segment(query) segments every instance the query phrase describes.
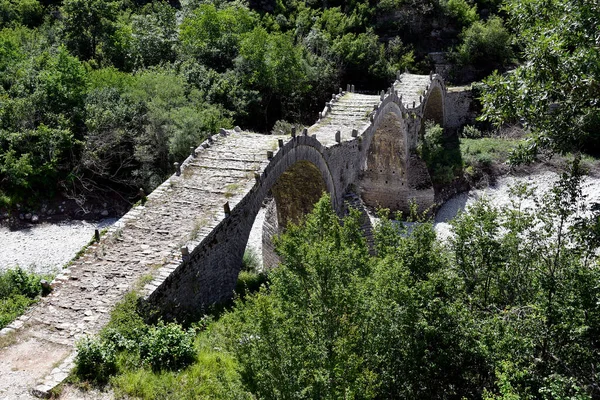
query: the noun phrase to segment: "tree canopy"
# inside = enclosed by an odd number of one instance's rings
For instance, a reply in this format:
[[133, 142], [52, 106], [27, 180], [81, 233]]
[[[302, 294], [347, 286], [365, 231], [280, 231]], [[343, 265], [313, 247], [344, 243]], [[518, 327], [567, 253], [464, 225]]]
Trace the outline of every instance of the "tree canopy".
[[494, 74], [485, 80], [482, 100], [484, 105], [483, 118], [498, 124], [511, 121], [520, 121], [534, 134], [515, 155], [515, 160], [528, 161], [547, 151], [561, 153], [573, 151], [587, 151], [597, 153], [600, 149], [600, 108], [598, 102], [600, 98], [600, 55], [597, 22], [600, 18], [600, 7], [597, 2], [558, 0], [511, 0], [506, 2], [504, 9], [508, 14], [508, 23], [516, 33], [515, 37], [522, 49], [522, 63], [508, 74]]

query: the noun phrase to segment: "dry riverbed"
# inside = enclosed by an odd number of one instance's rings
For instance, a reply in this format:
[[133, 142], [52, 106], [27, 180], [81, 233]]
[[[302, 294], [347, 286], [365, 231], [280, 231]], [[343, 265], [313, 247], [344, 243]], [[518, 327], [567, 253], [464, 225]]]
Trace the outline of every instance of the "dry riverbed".
[[[0, 227], [0, 270], [4, 270], [18, 265], [24, 268], [40, 273], [54, 273], [59, 270], [75, 256], [78, 251], [92, 239], [95, 229], [102, 229], [114, 223], [116, 219], [107, 219], [99, 222], [73, 221], [66, 221], [59, 223], [33, 225], [29, 228], [13, 231], [5, 227]], [[460, 211], [480, 198], [486, 197], [497, 205], [510, 203], [510, 197], [509, 188], [517, 183], [526, 183], [537, 186], [537, 193], [542, 193], [550, 189], [558, 178], [558, 174], [551, 171], [545, 171], [526, 176], [503, 176], [498, 178], [495, 186], [484, 189], [475, 189], [455, 196], [445, 203], [439, 210], [435, 218], [436, 230], [441, 237], [447, 237], [451, 231], [448, 222]], [[589, 203], [600, 202], [600, 177], [585, 177], [583, 184], [583, 191]], [[249, 247], [252, 247], [257, 255], [261, 255], [262, 223], [265, 211], [261, 210], [249, 239]]]

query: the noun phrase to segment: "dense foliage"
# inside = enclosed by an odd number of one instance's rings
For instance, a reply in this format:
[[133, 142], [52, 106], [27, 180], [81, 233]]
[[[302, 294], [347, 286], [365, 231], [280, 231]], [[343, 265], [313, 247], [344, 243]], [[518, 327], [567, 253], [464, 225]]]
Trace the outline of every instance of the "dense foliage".
[[498, 124], [515, 120], [523, 123], [533, 132], [532, 136], [514, 156], [516, 161], [530, 161], [541, 153], [552, 152], [586, 151], [596, 153], [600, 152], [600, 108], [598, 102], [600, 98], [600, 55], [597, 22], [600, 18], [600, 5], [593, 1], [549, 0], [508, 0], [505, 5], [510, 25], [516, 32], [516, 37], [523, 49], [521, 65], [509, 74], [503, 75], [494, 74], [485, 81], [486, 88], [483, 98], [485, 118]]
[[[209, 393], [215, 398], [401, 398], [576, 399], [597, 398], [600, 394], [597, 384], [600, 355], [600, 266], [597, 253], [600, 246], [600, 214], [588, 208], [581, 192], [581, 176], [577, 162], [546, 195], [534, 196], [529, 186], [514, 186], [513, 202], [499, 207], [483, 200], [452, 221], [453, 233], [448, 240], [439, 240], [430, 222], [399, 224], [383, 214], [375, 232], [375, 255], [371, 255], [361, 230], [360, 215], [355, 211], [340, 221], [326, 195], [300, 226], [290, 226], [276, 243], [284, 264], [270, 272], [268, 285], [236, 302], [235, 307], [213, 322], [201, 321], [195, 345], [196, 363], [178, 372], [153, 372], [149, 366], [139, 366], [139, 351], [121, 353], [118, 373], [111, 381], [117, 392], [144, 398], [175, 398]], [[120, 318], [123, 308], [117, 310], [118, 330], [125, 336], [157, 328], [147, 328], [133, 310], [130, 318]], [[107, 346], [124, 342], [113, 333]]]
[[6, 326], [25, 311], [30, 305], [34, 303], [43, 290], [41, 282], [44, 277], [37, 274], [28, 272], [18, 267], [0, 272], [0, 329]]
[[[148, 191], [164, 180], [174, 161], [181, 161], [192, 147], [222, 127], [240, 126], [266, 132], [277, 122], [312, 124], [319, 108], [343, 84], [354, 83], [358, 90], [378, 90], [388, 85], [397, 70], [410, 69], [426, 73], [432, 68], [427, 58], [428, 51], [450, 49], [464, 40], [467, 51], [478, 49], [472, 60], [462, 57], [462, 63], [479, 62], [482, 57], [494, 62], [494, 69], [506, 61], [507, 34], [499, 23], [478, 21], [497, 11], [496, 1], [437, 0], [417, 1], [348, 1], [320, 2], [296, 0], [288, 2], [262, 1], [200, 1], [66, 0], [62, 1], [10, 0], [0, 2], [0, 206], [29, 203], [61, 193], [83, 202], [91, 196], [132, 196], [141, 186]], [[493, 27], [483, 40], [473, 41], [472, 26]], [[487, 56], [498, 50], [499, 60]]]
[[[597, 251], [599, 220], [597, 215], [589, 219], [582, 212], [585, 207], [580, 191], [580, 177], [566, 175], [545, 198], [533, 198], [527, 188], [516, 187], [514, 204], [500, 208], [483, 201], [453, 221], [454, 235], [447, 246], [438, 241], [430, 223], [400, 228], [384, 218], [376, 233], [377, 257], [370, 257], [355, 214], [339, 223], [326, 197], [302, 227], [289, 229], [278, 245], [285, 264], [272, 273], [270, 288], [255, 295], [222, 320], [232, 340], [228, 347], [240, 362], [242, 376], [249, 390], [262, 398], [576, 398], [597, 396], [597, 371], [600, 348], [596, 339], [600, 320]], [[536, 204], [536, 209], [524, 207], [528, 201]]]

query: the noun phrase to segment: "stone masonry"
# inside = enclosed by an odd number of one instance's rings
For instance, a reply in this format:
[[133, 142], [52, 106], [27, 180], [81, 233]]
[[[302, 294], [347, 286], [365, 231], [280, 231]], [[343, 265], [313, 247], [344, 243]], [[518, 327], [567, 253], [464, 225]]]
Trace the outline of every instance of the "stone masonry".
[[[424, 120], [429, 119], [444, 124], [444, 102], [446, 89], [440, 77], [404, 73], [388, 89], [377, 95], [354, 94], [353, 88], [333, 94], [314, 125], [291, 136], [265, 135], [235, 130], [223, 130], [203, 143], [179, 166], [179, 170], [149, 195], [145, 205], [135, 207], [128, 213], [53, 282], [54, 291], [28, 312], [0, 333], [14, 337], [14, 344], [0, 350], [0, 398], [26, 398], [32, 394], [44, 396], [67, 376], [73, 362], [73, 351], [76, 340], [86, 334], [96, 334], [107, 323], [111, 309], [130, 290], [140, 286], [147, 304], [161, 311], [164, 316], [182, 318], [198, 315], [210, 305], [229, 299], [235, 287], [246, 243], [256, 215], [266, 199], [274, 199], [268, 214], [278, 219], [278, 223], [267, 223], [271, 234], [286, 222], [297, 218], [298, 196], [302, 196], [302, 202], [314, 202], [323, 188], [331, 195], [333, 206], [338, 212], [343, 213], [344, 196], [357, 190], [367, 206], [381, 206], [402, 210], [412, 198], [421, 208], [433, 204], [433, 190], [427, 170], [415, 151]], [[46, 346], [57, 350], [44, 356], [53, 368], [41, 376], [1, 359], [26, 341], [34, 341], [37, 346], [23, 347], [21, 357], [36, 359]], [[7, 386], [11, 376], [18, 377], [19, 385]], [[320, 190], [308, 190], [309, 183]]]

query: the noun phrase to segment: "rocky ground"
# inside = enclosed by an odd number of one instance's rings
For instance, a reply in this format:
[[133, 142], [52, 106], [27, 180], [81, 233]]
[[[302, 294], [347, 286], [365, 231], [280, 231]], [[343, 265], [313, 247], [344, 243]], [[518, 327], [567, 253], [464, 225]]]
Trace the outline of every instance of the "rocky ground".
[[[486, 198], [493, 204], [498, 206], [505, 205], [509, 205], [512, 197], [510, 194], [510, 188], [519, 183], [525, 183], [536, 188], [536, 194], [541, 194], [546, 192], [551, 189], [560, 176], [556, 172], [550, 171], [543, 171], [527, 176], [515, 176], [507, 175], [498, 178], [495, 185], [482, 189], [474, 189], [470, 191], [456, 195], [446, 202], [438, 211], [435, 218], [435, 228], [438, 235], [443, 238], [448, 237], [451, 231], [449, 221], [453, 218], [460, 212], [479, 199]], [[582, 191], [588, 203], [600, 203], [600, 177], [596, 176], [588, 176], [583, 179]]]
[[28, 270], [43, 274], [54, 274], [58, 271], [75, 256], [77, 252], [93, 238], [95, 229], [100, 230], [113, 224], [116, 219], [106, 219], [98, 222], [76, 221], [63, 221], [55, 224], [45, 223], [33, 225], [16, 230], [12, 230], [5, 226], [0, 226], [0, 271], [19, 266]]

